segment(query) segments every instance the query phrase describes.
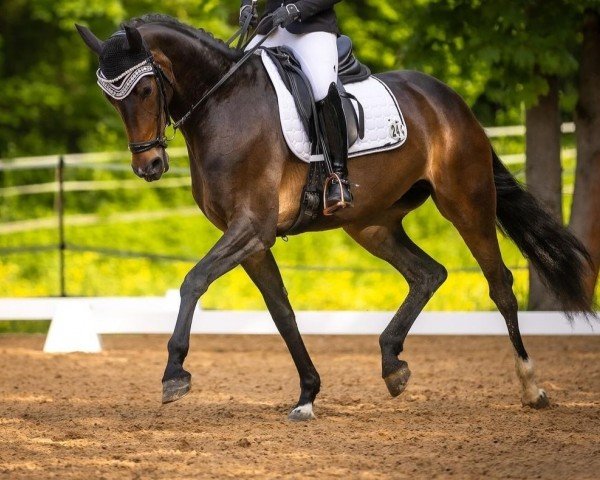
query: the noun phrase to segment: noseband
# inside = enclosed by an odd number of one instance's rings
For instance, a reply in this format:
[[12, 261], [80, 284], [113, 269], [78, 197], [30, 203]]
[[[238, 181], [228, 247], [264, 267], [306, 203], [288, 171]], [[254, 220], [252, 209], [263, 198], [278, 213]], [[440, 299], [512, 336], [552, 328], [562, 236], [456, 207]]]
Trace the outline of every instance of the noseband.
[[114, 79], [106, 79], [100, 69], [97, 72], [97, 83], [104, 92], [116, 100], [122, 100], [128, 96], [140, 80], [146, 76], [154, 76], [159, 88], [159, 112], [157, 115], [157, 125], [156, 138], [147, 141], [137, 142], [129, 142], [128, 147], [132, 154], [137, 154], [145, 152], [157, 147], [167, 148], [168, 139], [161, 130], [161, 113], [164, 113], [166, 121], [165, 130], [171, 123], [171, 118], [168, 106], [165, 84], [172, 84], [161, 68], [154, 60], [152, 54], [148, 51], [148, 57], [142, 62], [132, 67]]

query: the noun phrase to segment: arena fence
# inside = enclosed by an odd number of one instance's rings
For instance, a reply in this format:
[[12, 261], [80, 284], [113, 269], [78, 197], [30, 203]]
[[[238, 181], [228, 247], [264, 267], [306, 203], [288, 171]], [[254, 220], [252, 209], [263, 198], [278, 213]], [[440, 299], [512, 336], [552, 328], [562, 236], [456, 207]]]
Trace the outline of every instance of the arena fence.
[[[116, 333], [172, 333], [180, 300], [177, 290], [163, 297], [69, 298], [65, 277], [65, 252], [93, 252], [101, 255], [166, 261], [195, 262], [199, 259], [177, 255], [119, 250], [102, 246], [94, 247], [77, 245], [68, 241], [65, 235], [65, 193], [118, 189], [140, 188], [139, 180], [65, 181], [65, 169], [87, 169], [128, 172], [131, 167], [122, 161], [129, 156], [125, 151], [21, 158], [0, 161], [0, 171], [49, 169], [56, 171], [55, 182], [0, 187], [0, 198], [55, 193], [55, 217], [32, 219], [0, 224], [0, 234], [56, 228], [58, 232], [58, 244], [34, 245], [0, 248], [0, 255], [56, 251], [58, 255], [60, 298], [0, 298], [0, 320], [51, 320], [44, 351], [53, 352], [86, 351], [101, 351], [100, 335]], [[393, 312], [301, 311], [296, 314], [301, 332], [308, 334], [379, 334], [391, 319]], [[493, 335], [506, 334], [506, 325], [497, 312], [422, 312], [411, 331], [415, 334], [450, 334]], [[214, 311], [197, 309], [192, 333], [223, 333], [273, 334], [277, 331], [267, 311]], [[524, 312], [519, 316], [523, 334], [596, 335], [585, 318], [577, 317], [570, 323], [558, 312]], [[183, 207], [176, 210], [145, 212], [127, 212], [114, 215], [119, 221], [150, 220], [174, 214], [197, 214], [197, 207]], [[168, 178], [154, 184], [152, 188], [175, 188], [189, 185], [188, 169], [174, 167], [169, 171], [186, 177]], [[486, 128], [489, 137], [522, 136], [526, 130], [522, 126]], [[335, 268], [316, 265], [281, 265], [282, 269], [309, 271], [338, 270], [358, 270], [341, 266]], [[100, 218], [92, 214], [75, 214], [68, 217], [68, 225], [94, 225]], [[524, 164], [524, 154], [502, 155], [503, 162], [510, 165]], [[185, 157], [187, 153], [184, 148], [171, 148], [171, 158]], [[563, 133], [572, 133], [575, 125], [569, 123], [561, 125]], [[565, 149], [562, 154], [573, 155], [575, 150]], [[453, 271], [472, 271], [476, 268], [461, 268]]]
[[[78, 245], [69, 241], [65, 236], [65, 192], [84, 192], [117, 189], [132, 189], [140, 187], [139, 180], [65, 181], [65, 169], [83, 169], [104, 170], [118, 172], [129, 172], [132, 168], [122, 160], [130, 155], [126, 152], [92, 153], [28, 157], [0, 160], [0, 172], [22, 170], [55, 169], [55, 181], [37, 184], [0, 187], [0, 198], [4, 198], [47, 193], [55, 193], [55, 217], [23, 220], [0, 224], [0, 235], [41, 229], [56, 228], [58, 233], [58, 242], [54, 244], [0, 247], [0, 255], [47, 252], [58, 252], [58, 292], [61, 297], [70, 296], [65, 277], [65, 252], [94, 253], [105, 256], [146, 259], [160, 261], [195, 263], [199, 259], [159, 252], [154, 253], [115, 249], [102, 246]], [[182, 208], [148, 212], [128, 212], [111, 215], [111, 219], [118, 221], [153, 220], [177, 214], [190, 215], [197, 214], [197, 207], [182, 207]], [[186, 177], [167, 178], [153, 184], [153, 188], [175, 188], [189, 185], [188, 169], [174, 167], [169, 171]], [[513, 136], [524, 136], [525, 126], [487, 127], [486, 132], [490, 138]], [[100, 216], [92, 214], [69, 214], [68, 225], [92, 225], [99, 222]], [[332, 270], [332, 268], [315, 265], [280, 265], [283, 270], [317, 271]], [[524, 154], [501, 155], [503, 162], [509, 165], [519, 165], [525, 162]], [[185, 157], [187, 152], [185, 148], [170, 148], [170, 157], [175, 158]], [[565, 123], [561, 127], [563, 133], [573, 133], [575, 128], [573, 123]], [[450, 270], [457, 272], [479, 271], [475, 268], [468, 267]], [[574, 149], [563, 149], [563, 155], [574, 155]], [[338, 267], [336, 270], [355, 272], [355, 268]], [[563, 193], [572, 194], [572, 190], [567, 187]], [[514, 270], [526, 268], [521, 266], [510, 266]]]
[[[32, 298], [10, 298], [0, 299], [0, 320], [51, 320], [43, 351], [50, 353], [83, 352], [93, 353], [102, 351], [100, 334], [171, 334], [174, 328], [179, 304], [179, 292], [174, 290], [161, 297]], [[304, 334], [339, 335], [376, 335], [381, 334], [395, 312], [361, 311], [298, 311], [296, 317], [300, 331]], [[499, 312], [422, 312], [409, 333], [420, 335], [507, 335], [507, 328]], [[277, 329], [267, 311], [241, 311], [203, 310], [198, 306], [194, 314], [192, 333], [199, 334], [277, 334]], [[561, 312], [520, 312], [520, 331], [525, 335], [598, 335], [591, 323], [581, 315], [569, 320]]]

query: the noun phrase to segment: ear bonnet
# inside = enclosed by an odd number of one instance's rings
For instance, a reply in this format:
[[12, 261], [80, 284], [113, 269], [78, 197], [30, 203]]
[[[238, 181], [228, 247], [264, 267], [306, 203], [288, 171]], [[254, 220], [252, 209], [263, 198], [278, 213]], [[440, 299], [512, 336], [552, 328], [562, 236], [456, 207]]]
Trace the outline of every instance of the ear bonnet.
[[137, 49], [130, 47], [124, 30], [119, 30], [110, 37], [104, 44], [99, 59], [100, 67], [97, 71], [97, 83], [103, 91], [116, 100], [120, 100], [128, 96], [141, 78], [154, 74], [151, 57], [145, 45], [141, 48]]

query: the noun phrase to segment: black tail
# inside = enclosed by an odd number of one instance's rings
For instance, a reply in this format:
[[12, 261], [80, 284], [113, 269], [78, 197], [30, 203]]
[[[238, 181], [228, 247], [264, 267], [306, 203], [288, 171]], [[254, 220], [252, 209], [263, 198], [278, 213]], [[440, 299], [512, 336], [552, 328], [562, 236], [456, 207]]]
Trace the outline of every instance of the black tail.
[[583, 279], [587, 270], [592, 264], [591, 258], [583, 244], [551, 215], [544, 208], [513, 176], [493, 151], [493, 169], [497, 200], [497, 223], [502, 232], [512, 239], [526, 258], [531, 262], [543, 281], [556, 297], [565, 312], [585, 312], [593, 315], [591, 300], [585, 292]]

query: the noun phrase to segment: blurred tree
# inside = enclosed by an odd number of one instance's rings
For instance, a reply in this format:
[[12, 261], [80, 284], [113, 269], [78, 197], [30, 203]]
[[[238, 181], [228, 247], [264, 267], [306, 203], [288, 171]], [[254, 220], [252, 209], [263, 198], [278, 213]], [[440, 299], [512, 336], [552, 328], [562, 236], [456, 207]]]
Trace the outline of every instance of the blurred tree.
[[73, 29], [74, 21], [93, 20], [97, 30], [108, 33], [125, 13], [117, 0], [73, 0], [57, 2], [49, 0], [30, 1], [4, 0], [0, 17], [0, 75], [2, 87], [0, 91], [0, 157], [22, 154], [45, 154], [67, 150], [76, 151], [82, 147], [80, 140], [91, 133], [100, 138], [107, 133], [105, 124], [98, 124], [98, 120], [106, 114], [107, 107], [95, 90], [89, 88], [89, 79], [93, 70], [92, 60], [77, 44]]
[[[572, 90], [578, 66], [580, 70], [577, 136], [578, 150], [578, 178], [576, 186], [571, 225], [590, 250], [596, 262], [595, 277], [588, 282], [593, 293], [600, 256], [599, 208], [600, 142], [598, 134], [600, 111], [600, 41], [598, 26], [598, 0], [579, 1], [571, 0], [527, 0], [522, 2], [473, 0], [422, 0], [415, 4], [411, 2], [402, 3], [414, 33], [401, 52], [404, 61], [449, 83], [478, 111], [478, 107], [496, 103], [513, 112], [518, 112], [521, 105], [525, 107], [526, 139], [526, 170], [528, 187], [557, 218], [562, 221], [560, 142], [560, 96]], [[531, 268], [529, 309], [554, 309], [557, 304]], [[587, 8], [581, 63], [577, 57], [583, 8]]]
[[231, 33], [237, 17], [238, 0], [206, 0], [202, 1], [182, 0], [163, 2], [144, 0], [3, 0], [0, 18], [0, 140], [0, 157], [111, 149], [123, 146], [121, 122], [93, 85], [97, 63], [74, 30], [74, 22], [88, 24], [99, 37], [105, 38], [118, 28], [120, 22], [131, 17], [158, 10], [176, 17], [224, 37]]
[[411, 26], [404, 21], [402, 11], [396, 7], [390, 2], [378, 0], [345, 0], [335, 5], [341, 31], [352, 38], [355, 52], [358, 58], [369, 66], [373, 72], [380, 72], [399, 68], [399, 53], [402, 45], [410, 36], [412, 32]]
[[[528, 163], [527, 170], [529, 187], [560, 217], [559, 113], [567, 93], [574, 90], [578, 47], [582, 41], [578, 88], [580, 92], [577, 114], [578, 169], [571, 225], [591, 250], [598, 266], [600, 262], [598, 172], [600, 102], [598, 92], [599, 62], [598, 17], [600, 0], [525, 0], [521, 2], [477, 0], [399, 0], [392, 2], [377, 0], [344, 0], [336, 5], [342, 31], [353, 38], [358, 56], [376, 72], [401, 66], [419, 69], [438, 77], [457, 90], [485, 123], [522, 122], [523, 105], [526, 110]], [[123, 144], [122, 123], [92, 85], [97, 64], [76, 34], [72, 24], [76, 22], [88, 24], [99, 37], [106, 38], [125, 19], [157, 10], [212, 32], [221, 39], [229, 36], [237, 24], [239, 0], [176, 0], [160, 3], [155, 0], [3, 0], [0, 26], [0, 157], [116, 148]], [[534, 286], [532, 306], [538, 305]]]
[[570, 227], [588, 248], [594, 263], [594, 270], [587, 280], [588, 294], [592, 297], [595, 289], [600, 265], [600, 6], [600, 2], [586, 2], [582, 23], [582, 42], [579, 75], [579, 99], [577, 104], [575, 118], [577, 146], [577, 165], [575, 187], [570, 222]]

